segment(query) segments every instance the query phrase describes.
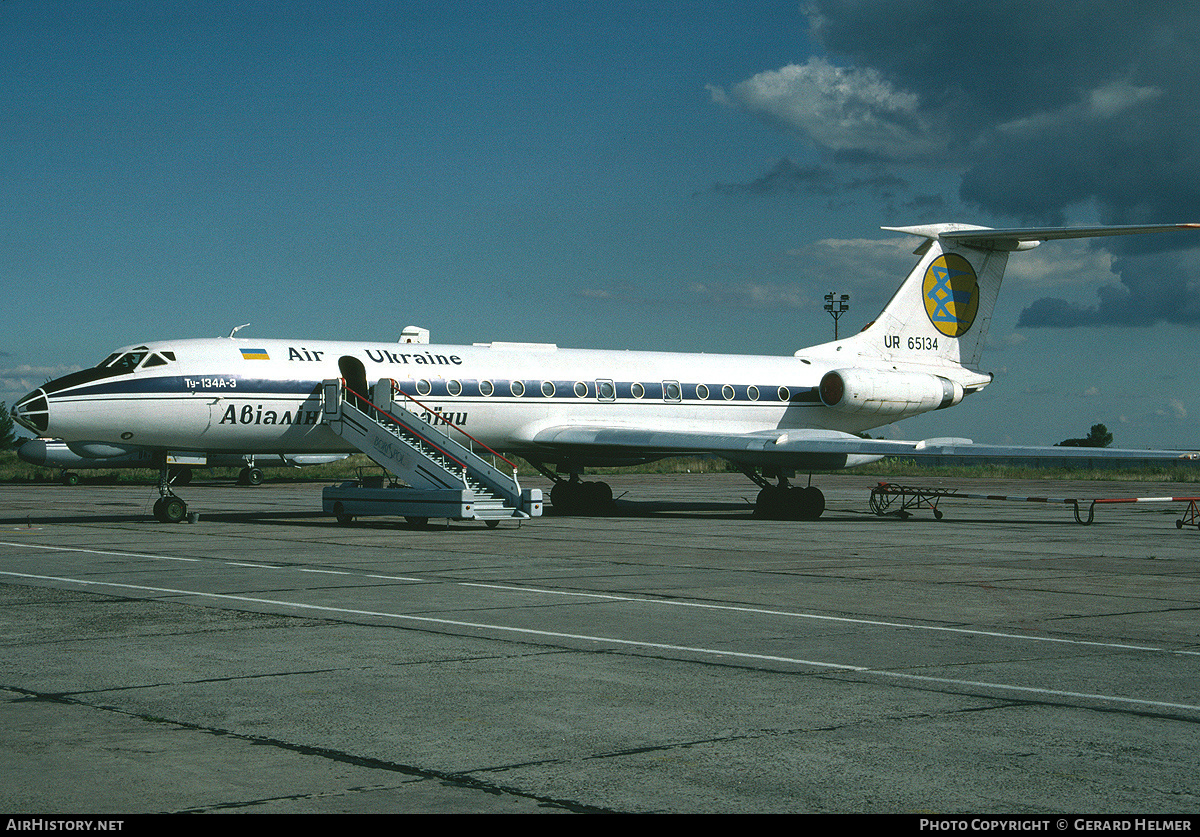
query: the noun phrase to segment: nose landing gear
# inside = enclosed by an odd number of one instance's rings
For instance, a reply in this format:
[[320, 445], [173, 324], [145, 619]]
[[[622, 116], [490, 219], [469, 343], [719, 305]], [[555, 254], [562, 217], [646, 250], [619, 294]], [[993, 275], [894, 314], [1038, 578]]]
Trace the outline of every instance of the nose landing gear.
[[153, 512], [156, 519], [165, 523], [179, 523], [187, 517], [187, 504], [179, 497], [173, 495], [164, 497], [155, 502]]
[[160, 464], [158, 489], [160, 497], [154, 504], [153, 513], [156, 520], [165, 523], [179, 523], [187, 517], [187, 505], [185, 501], [174, 494], [171, 488], [171, 477], [170, 472], [166, 465], [165, 460]]

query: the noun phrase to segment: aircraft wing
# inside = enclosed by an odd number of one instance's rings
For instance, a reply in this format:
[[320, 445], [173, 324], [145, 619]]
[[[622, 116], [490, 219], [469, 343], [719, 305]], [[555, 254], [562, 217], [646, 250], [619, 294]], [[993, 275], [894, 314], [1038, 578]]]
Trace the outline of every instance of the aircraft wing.
[[744, 434], [704, 432], [668, 431], [634, 428], [568, 426], [546, 428], [534, 435], [532, 451], [595, 462], [658, 458], [669, 456], [712, 454], [741, 463], [817, 470], [836, 469], [862, 463], [884, 456], [924, 457], [941, 455], [980, 458], [1011, 458], [1033, 460], [1150, 460], [1163, 462], [1200, 460], [1200, 453], [1187, 451], [1033, 446], [979, 445], [963, 438], [942, 438], [914, 441], [867, 439], [836, 431], [808, 429], [782, 429]]

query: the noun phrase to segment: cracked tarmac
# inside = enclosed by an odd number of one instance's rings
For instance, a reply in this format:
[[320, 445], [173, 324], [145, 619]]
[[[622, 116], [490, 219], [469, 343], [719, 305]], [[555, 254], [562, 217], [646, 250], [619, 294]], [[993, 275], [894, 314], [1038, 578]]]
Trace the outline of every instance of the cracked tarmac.
[[[1151, 506], [1104, 509], [1093, 526], [1078, 526], [1062, 508], [948, 501], [944, 518], [878, 519], [866, 511], [870, 477], [820, 477], [830, 510], [816, 523], [753, 520], [743, 499], [754, 491], [740, 476], [623, 476], [613, 480], [619, 513], [605, 518], [547, 518], [492, 531], [468, 522], [416, 531], [384, 518], [346, 529], [319, 515], [319, 485], [283, 481], [249, 489], [202, 483], [186, 489], [200, 522], [167, 527], [150, 519], [153, 488], [133, 486], [0, 486], [0, 796], [8, 813], [273, 812], [548, 812], [1195, 813], [1199, 807], [1191, 776], [1200, 758], [1200, 578], [1196, 532], [1173, 525], [1180, 509]], [[1180, 493], [1173, 485], [959, 482], [975, 493], [1121, 496]]]

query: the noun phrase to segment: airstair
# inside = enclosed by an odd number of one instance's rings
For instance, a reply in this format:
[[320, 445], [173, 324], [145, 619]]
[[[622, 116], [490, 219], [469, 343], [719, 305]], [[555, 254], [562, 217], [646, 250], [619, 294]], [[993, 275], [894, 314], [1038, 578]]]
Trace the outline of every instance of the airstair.
[[[322, 382], [322, 422], [390, 473], [404, 481], [408, 486], [373, 484], [368, 481], [349, 482], [323, 490], [323, 509], [347, 524], [360, 515], [392, 515], [405, 517], [410, 523], [422, 524], [433, 518], [481, 520], [493, 527], [503, 520], [523, 520], [542, 515], [541, 489], [521, 489], [515, 465], [406, 393], [391, 379], [381, 379], [373, 386], [370, 399], [348, 388], [344, 379], [328, 379]], [[438, 416], [436, 426], [418, 416], [417, 411]]]

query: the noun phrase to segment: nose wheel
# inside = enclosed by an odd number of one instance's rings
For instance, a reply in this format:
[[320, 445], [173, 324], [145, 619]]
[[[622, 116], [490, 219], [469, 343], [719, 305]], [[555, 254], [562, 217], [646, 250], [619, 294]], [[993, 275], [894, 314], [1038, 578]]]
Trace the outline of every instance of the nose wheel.
[[161, 497], [155, 502], [153, 512], [154, 516], [158, 521], [166, 523], [179, 523], [187, 517], [187, 503], [177, 496]]
[[161, 497], [154, 504], [153, 513], [156, 520], [165, 523], [179, 523], [187, 517], [187, 503], [173, 493], [171, 487], [171, 474], [166, 465], [164, 457], [161, 461], [158, 488]]
[[262, 470], [256, 467], [248, 466], [239, 471], [238, 485], [258, 486], [264, 481], [264, 475]]

